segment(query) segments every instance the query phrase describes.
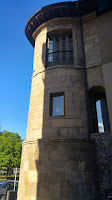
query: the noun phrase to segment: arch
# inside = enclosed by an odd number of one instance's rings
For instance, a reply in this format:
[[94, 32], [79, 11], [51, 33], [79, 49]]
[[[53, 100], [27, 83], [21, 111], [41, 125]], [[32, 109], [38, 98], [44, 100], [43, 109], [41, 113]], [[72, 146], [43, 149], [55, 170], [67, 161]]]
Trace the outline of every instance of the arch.
[[99, 132], [99, 133], [103, 132], [110, 131], [110, 123], [109, 119], [108, 108], [106, 98], [105, 91], [104, 87], [100, 86], [94, 86], [96, 87], [92, 87], [89, 91], [88, 93], [89, 105], [89, 115], [90, 127], [90, 131], [91, 133], [95, 133]]

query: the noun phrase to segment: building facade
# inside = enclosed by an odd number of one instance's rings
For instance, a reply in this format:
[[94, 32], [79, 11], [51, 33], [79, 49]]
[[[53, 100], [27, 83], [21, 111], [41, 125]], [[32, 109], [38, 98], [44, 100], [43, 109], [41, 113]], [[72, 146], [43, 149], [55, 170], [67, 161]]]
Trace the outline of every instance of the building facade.
[[84, 1], [74, 2], [66, 2], [50, 5], [43, 8], [38, 11], [31, 17], [27, 23], [25, 31], [28, 39], [34, 48], [34, 60], [32, 82], [29, 110], [26, 141], [23, 144], [19, 186], [18, 195], [18, 200], [72, 200], [74, 199], [79, 200], [83, 199], [88, 200], [105, 199], [105, 195], [110, 189], [112, 185], [111, 179], [112, 169], [112, 163], [111, 156], [112, 150], [111, 146], [112, 110], [112, 93], [111, 95], [112, 81], [111, 77], [112, 73], [112, 12], [106, 8], [106, 13], [100, 8], [100, 1]]

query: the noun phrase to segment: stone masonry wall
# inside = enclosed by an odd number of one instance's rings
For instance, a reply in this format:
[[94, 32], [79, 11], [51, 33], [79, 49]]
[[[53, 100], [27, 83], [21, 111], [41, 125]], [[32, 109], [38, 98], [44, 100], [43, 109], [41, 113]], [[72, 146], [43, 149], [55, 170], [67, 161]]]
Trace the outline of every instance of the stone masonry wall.
[[98, 35], [96, 27], [97, 20], [96, 15], [96, 13], [92, 14], [89, 15], [83, 18], [83, 29], [84, 41], [85, 55], [86, 65], [87, 69], [89, 67], [94, 67], [100, 65], [101, 65], [101, 55], [100, 44]]
[[31, 142], [27, 142], [27, 141], [23, 143], [22, 156], [20, 178], [20, 184], [18, 192], [18, 200], [75, 200], [73, 199], [80, 200], [96, 200], [95, 173], [94, 169], [95, 161], [95, 156], [94, 141], [90, 140], [66, 139], [53, 139], [45, 140], [40, 140]]
[[[35, 42], [34, 64], [32, 82], [30, 102], [26, 140], [23, 144], [20, 178], [20, 183], [18, 193], [18, 200], [71, 200], [75, 199], [80, 200], [96, 200], [96, 189], [95, 184], [96, 180], [95, 169], [95, 155], [94, 140], [87, 140], [87, 123], [85, 99], [84, 86], [84, 78], [82, 66], [82, 51], [79, 21], [71, 19], [60, 19], [55, 19], [41, 26], [37, 29], [33, 35]], [[83, 21], [84, 39], [87, 74], [88, 88], [99, 85], [104, 86], [104, 82], [102, 72], [100, 49], [98, 36], [96, 30], [96, 18], [94, 14], [88, 17], [84, 17]], [[45, 68], [46, 48], [47, 33], [60, 30], [65, 30], [69, 29], [72, 33], [73, 39], [74, 61], [74, 65], [62, 66], [54, 66], [49, 68]], [[56, 92], [65, 92], [65, 116], [55, 117], [49, 117], [49, 110], [50, 94]], [[106, 145], [105, 140], [97, 135], [92, 135], [96, 142], [97, 156], [97, 178], [101, 172], [102, 177], [103, 175], [102, 166], [105, 157], [102, 153], [102, 140], [104, 143], [104, 149]], [[100, 177], [97, 181], [100, 193], [104, 196], [105, 183]], [[107, 146], [106, 155], [109, 155]], [[106, 167], [104, 168], [107, 174]], [[101, 184], [103, 181], [103, 187]]]
[[[86, 109], [84, 92], [83, 75], [83, 70], [76, 69], [73, 67], [63, 67], [59, 66], [59, 67], [50, 68], [46, 70], [46, 74], [45, 72], [40, 73], [34, 77], [33, 76], [32, 83], [29, 112], [27, 130], [27, 135], [26, 139], [29, 140], [34, 140], [42, 138], [78, 138], [82, 139], [83, 138], [87, 138], [87, 130]], [[56, 92], [64, 92], [65, 94], [65, 116], [55, 117], [50, 117], [49, 115], [49, 111], [50, 93], [54, 93]]]
[[104, 84], [104, 80], [102, 68], [101, 50], [100, 44], [99, 37], [97, 30], [97, 20], [96, 13], [93, 13], [87, 16], [83, 17], [83, 32], [84, 40], [85, 58], [86, 65], [87, 71], [86, 69], [87, 74], [87, 78], [88, 88], [89, 89], [95, 86], [100, 86], [105, 87]]
[[[38, 28], [34, 34], [35, 42], [34, 63], [33, 72], [30, 101], [28, 120], [26, 140], [30, 140], [30, 141], [43, 138], [75, 138], [82, 139], [88, 137], [87, 132], [87, 124], [86, 109], [85, 98], [84, 85], [84, 81], [83, 68], [79, 69], [78, 61], [81, 60], [81, 40], [79, 24], [79, 20], [70, 18], [66, 19], [67, 18], [60, 18], [49, 21]], [[46, 48], [47, 33], [54, 32], [57, 34], [63, 29], [66, 35], [66, 30], [71, 30], [73, 38], [74, 60], [74, 65], [61, 65], [45, 68]], [[65, 96], [65, 115], [63, 116], [53, 117], [49, 116], [50, 96], [51, 93], [55, 93], [57, 92], [64, 92]]]
[[96, 169], [97, 181], [97, 185], [99, 197], [100, 200], [104, 200], [105, 198], [106, 191], [112, 190], [112, 138], [111, 133], [94, 133], [96, 134], [92, 134], [92, 139], [94, 139], [96, 144]]

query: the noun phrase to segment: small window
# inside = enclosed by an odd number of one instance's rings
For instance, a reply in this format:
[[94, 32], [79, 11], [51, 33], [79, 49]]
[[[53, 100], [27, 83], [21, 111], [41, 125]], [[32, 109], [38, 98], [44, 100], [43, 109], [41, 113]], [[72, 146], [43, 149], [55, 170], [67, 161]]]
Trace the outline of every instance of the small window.
[[64, 101], [65, 103], [64, 96], [64, 92], [60, 93], [56, 93], [50, 94], [50, 116], [63, 116], [65, 113], [64, 108], [65, 107], [64, 103], [65, 105]]

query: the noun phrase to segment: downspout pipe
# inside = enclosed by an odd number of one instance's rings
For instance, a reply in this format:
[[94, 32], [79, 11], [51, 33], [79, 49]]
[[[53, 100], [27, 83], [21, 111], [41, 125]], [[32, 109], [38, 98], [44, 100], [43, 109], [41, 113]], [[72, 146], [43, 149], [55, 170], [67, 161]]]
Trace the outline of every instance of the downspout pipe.
[[87, 78], [86, 70], [85, 57], [84, 42], [83, 38], [83, 34], [82, 19], [80, 14], [79, 1], [79, 0], [77, 2], [77, 7], [78, 15], [80, 23], [80, 27], [81, 37], [82, 49], [83, 61], [83, 65], [84, 79], [84, 84], [85, 94], [86, 108], [87, 114], [86, 112], [87, 116], [87, 120], [88, 134], [88, 140], [90, 137], [90, 130], [89, 115], [89, 110], [88, 97], [88, 93]]

